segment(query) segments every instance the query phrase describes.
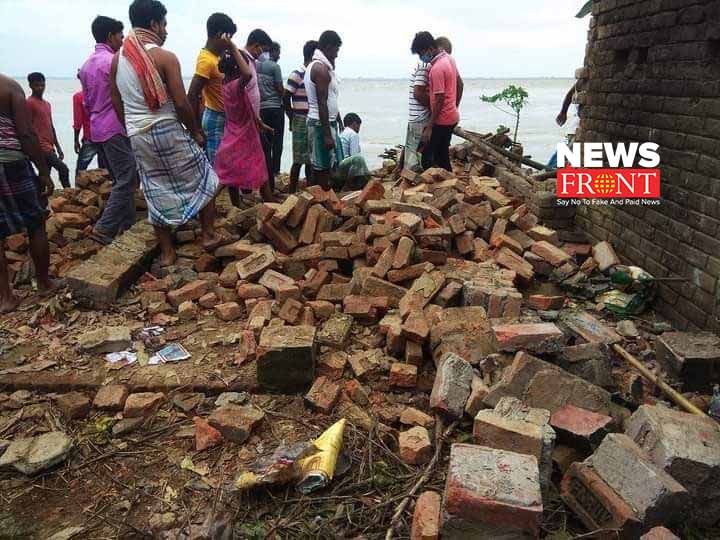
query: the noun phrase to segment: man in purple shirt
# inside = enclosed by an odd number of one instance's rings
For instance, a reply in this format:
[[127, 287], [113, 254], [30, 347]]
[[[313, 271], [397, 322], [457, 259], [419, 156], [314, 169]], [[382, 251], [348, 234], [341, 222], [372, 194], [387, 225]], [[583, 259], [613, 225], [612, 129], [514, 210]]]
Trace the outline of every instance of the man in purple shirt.
[[92, 23], [92, 33], [96, 41], [95, 50], [80, 69], [80, 79], [82, 84], [85, 106], [90, 116], [90, 127], [92, 142], [98, 146], [112, 178], [112, 191], [99, 220], [95, 225], [91, 238], [106, 245], [118, 234], [130, 228], [136, 222], [134, 194], [139, 182], [136, 164], [130, 141], [126, 134], [125, 130], [112, 105], [110, 85], [110, 68], [115, 53], [120, 50], [123, 40], [123, 23], [109, 17], [99, 16]]

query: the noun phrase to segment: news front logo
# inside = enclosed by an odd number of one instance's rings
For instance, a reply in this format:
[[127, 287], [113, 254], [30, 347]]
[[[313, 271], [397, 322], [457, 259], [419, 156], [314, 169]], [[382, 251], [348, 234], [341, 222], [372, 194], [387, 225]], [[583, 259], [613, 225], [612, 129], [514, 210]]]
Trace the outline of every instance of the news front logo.
[[[642, 199], [646, 201], [635, 201], [634, 204], [657, 204], [660, 198], [660, 160], [657, 143], [576, 143], [569, 145], [561, 143], [558, 147], [557, 195], [558, 199], [571, 199], [577, 204], [592, 204], [591, 200], [607, 199], [601, 204], [633, 204], [632, 199]], [[572, 201], [557, 201], [561, 204]]]

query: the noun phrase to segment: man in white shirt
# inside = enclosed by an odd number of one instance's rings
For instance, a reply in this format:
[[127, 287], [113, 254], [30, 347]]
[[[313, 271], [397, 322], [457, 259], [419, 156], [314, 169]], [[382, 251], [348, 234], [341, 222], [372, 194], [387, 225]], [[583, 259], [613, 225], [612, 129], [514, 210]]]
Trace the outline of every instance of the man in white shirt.
[[345, 184], [348, 189], [362, 189], [369, 179], [370, 174], [365, 160], [361, 152], [359, 132], [362, 122], [360, 117], [355, 113], [349, 113], [343, 118], [344, 129], [340, 136], [342, 148], [342, 152], [344, 159], [338, 164], [337, 180]]

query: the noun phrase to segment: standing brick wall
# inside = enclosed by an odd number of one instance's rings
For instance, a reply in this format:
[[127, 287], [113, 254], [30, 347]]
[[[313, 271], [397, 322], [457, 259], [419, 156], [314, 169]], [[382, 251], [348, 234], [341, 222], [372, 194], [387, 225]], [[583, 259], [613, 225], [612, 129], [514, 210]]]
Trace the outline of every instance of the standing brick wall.
[[586, 89], [578, 98], [582, 106], [579, 140], [611, 142], [650, 141], [660, 144], [662, 201], [660, 206], [578, 207], [576, 221], [594, 240], [610, 240], [625, 262], [641, 266], [657, 277], [689, 277], [689, 282], [663, 284], [656, 308], [684, 329], [719, 329], [720, 216], [720, 0], [595, 0], [584, 67], [588, 78]]

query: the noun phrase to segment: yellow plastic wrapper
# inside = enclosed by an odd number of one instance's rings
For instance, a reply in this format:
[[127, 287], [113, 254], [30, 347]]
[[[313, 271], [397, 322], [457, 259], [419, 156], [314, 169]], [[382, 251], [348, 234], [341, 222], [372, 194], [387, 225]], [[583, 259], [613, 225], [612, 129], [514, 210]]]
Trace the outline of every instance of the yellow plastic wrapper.
[[343, 438], [346, 420], [341, 419], [325, 431], [313, 444], [317, 450], [314, 454], [299, 460], [300, 478], [297, 488], [301, 493], [308, 493], [325, 486], [332, 480], [337, 462], [343, 443]]
[[329, 428], [317, 439], [311, 443], [306, 442], [289, 445], [280, 445], [271, 456], [258, 462], [248, 470], [241, 473], [235, 481], [235, 488], [245, 490], [261, 485], [279, 485], [294, 481], [298, 482], [297, 489], [303, 493], [308, 493], [326, 486], [333, 478], [340, 453], [342, 448], [344, 431], [346, 420], [342, 419]]

